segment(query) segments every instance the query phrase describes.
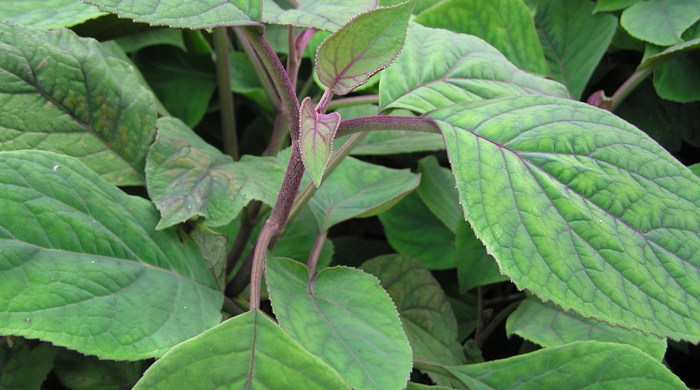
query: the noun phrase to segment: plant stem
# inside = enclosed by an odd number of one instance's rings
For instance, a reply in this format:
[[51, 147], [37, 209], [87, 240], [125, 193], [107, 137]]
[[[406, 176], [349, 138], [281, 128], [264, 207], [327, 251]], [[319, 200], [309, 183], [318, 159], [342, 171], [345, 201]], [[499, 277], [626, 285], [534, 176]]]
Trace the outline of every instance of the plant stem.
[[475, 336], [475, 343], [480, 350], [482, 346], [485, 341], [500, 323], [506, 319], [522, 302], [518, 301], [512, 303], [507, 306], [491, 319], [487, 325], [477, 334]]
[[260, 58], [262, 63], [265, 67], [280, 98], [280, 108], [285, 114], [292, 138], [292, 150], [289, 162], [278, 197], [269, 218], [266, 222], [259, 236], [254, 250], [251, 271], [249, 311], [257, 310], [260, 305], [260, 289], [266, 254], [270, 246], [274, 245], [274, 241], [285, 225], [301, 181], [304, 169], [297, 141], [299, 136], [299, 104], [293, 87], [285, 70], [276, 54], [262, 35], [259, 29], [252, 27], [239, 28]]
[[244, 51], [247, 55], [253, 65], [253, 68], [260, 82], [268, 97], [272, 103], [274, 108], [277, 109], [280, 104], [280, 99], [272, 84], [271, 80], [267, 75], [263, 66], [262, 66], [260, 58], [244, 35], [240, 28], [233, 28], [233, 30]]
[[240, 226], [231, 249], [227, 255], [226, 275], [229, 275], [233, 270], [243, 252], [252, 232], [257, 224], [260, 216], [262, 203], [258, 201], [251, 201], [241, 212]]
[[335, 137], [340, 137], [346, 135], [359, 132], [366, 132], [378, 130], [397, 130], [436, 133], [441, 134], [440, 128], [432, 118], [418, 117], [384, 116], [373, 116], [341, 121]]
[[318, 233], [315, 240], [307, 262], [307, 266], [309, 274], [311, 279], [313, 279], [315, 270], [322, 248], [327, 236], [328, 231], [325, 229]]
[[372, 95], [366, 95], [356, 96], [345, 98], [336, 99], [330, 102], [327, 107], [328, 110], [335, 110], [339, 108], [349, 107], [362, 104], [377, 104], [379, 101], [379, 95], [374, 94]]
[[[329, 161], [322, 179], [322, 183], [337, 167], [342, 161], [352, 150], [366, 135], [368, 133], [356, 133], [351, 136], [333, 155]], [[289, 219], [293, 219], [308, 202], [318, 189], [314, 184], [309, 182], [296, 198], [290, 212]]]
[[229, 52], [230, 46], [230, 41], [225, 27], [221, 27], [213, 29], [213, 35], [216, 57], [217, 82], [221, 114], [221, 122], [223, 137], [224, 149], [225, 153], [229, 154], [234, 160], [238, 160], [238, 145], [236, 127], [233, 95], [231, 85], [230, 62]]
[[653, 67], [646, 67], [645, 69], [638, 70], [629, 77], [615, 92], [611, 98], [612, 102], [611, 111], [614, 111], [637, 86], [653, 72]]

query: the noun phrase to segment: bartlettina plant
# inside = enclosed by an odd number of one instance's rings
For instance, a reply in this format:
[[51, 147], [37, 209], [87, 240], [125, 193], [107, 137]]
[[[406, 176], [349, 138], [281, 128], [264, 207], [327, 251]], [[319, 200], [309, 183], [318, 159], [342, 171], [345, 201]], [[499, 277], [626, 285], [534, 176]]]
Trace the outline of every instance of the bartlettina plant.
[[700, 44], [700, 6], [681, 0], [616, 1], [338, 0], [162, 0], [0, 1], [0, 306], [0, 388], [270, 389], [410, 389], [683, 388], [693, 386], [673, 359], [692, 359], [700, 339], [700, 182], [691, 152], [700, 147], [696, 51]]

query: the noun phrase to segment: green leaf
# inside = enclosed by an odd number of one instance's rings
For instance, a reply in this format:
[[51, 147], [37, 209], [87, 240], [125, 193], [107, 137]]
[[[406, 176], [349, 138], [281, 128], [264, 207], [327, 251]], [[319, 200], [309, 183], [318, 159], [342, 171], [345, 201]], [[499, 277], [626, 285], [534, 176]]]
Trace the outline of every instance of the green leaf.
[[391, 298], [382, 288], [375, 277], [356, 269], [341, 267], [327, 268], [310, 276], [306, 267], [298, 262], [288, 259], [268, 257], [266, 268], [267, 283], [274, 312], [282, 328], [309, 351], [333, 367], [350, 386], [357, 389], [387, 389], [402, 388], [408, 380], [411, 369], [411, 349]]
[[696, 176], [700, 176], [700, 163], [696, 163], [688, 167]]
[[134, 389], [167, 389], [184, 388], [193, 390], [221, 388], [232, 389], [281, 389], [300, 384], [306, 389], [348, 389], [348, 387], [329, 366], [309, 353], [263, 313], [259, 311], [253, 311], [234, 317], [199, 335], [175, 347], [150, 367]]
[[583, 91], [596, 67], [607, 50], [615, 33], [617, 25], [617, 18], [611, 14], [597, 15], [592, 15], [594, 4], [588, 0], [571, 0], [563, 2], [556, 0], [547, 0], [538, 2], [537, 12], [535, 20], [539, 36], [552, 77], [567, 86], [572, 97], [577, 100], [581, 98]]
[[158, 120], [158, 135], [148, 156], [146, 171], [148, 192], [156, 207], [160, 210], [162, 218], [157, 227], [159, 231], [198, 216], [206, 217], [205, 224], [210, 227], [222, 226], [234, 219], [242, 208], [251, 200], [256, 199], [268, 204], [273, 204], [280, 187], [285, 167], [275, 158], [253, 157], [236, 162], [200, 138], [179, 120], [165, 117]]
[[[451, 306], [440, 285], [430, 272], [424, 268], [418, 260], [402, 255], [386, 255], [369, 260], [362, 265], [363, 270], [376, 276], [397, 306], [398, 312], [412, 348], [414, 358], [447, 365], [457, 365], [467, 363], [457, 338], [457, 322]], [[431, 378], [439, 385], [450, 386], [459, 386], [458, 382], [448, 376], [430, 374]]]
[[634, 37], [660, 46], [668, 46], [682, 43], [681, 34], [700, 18], [700, 3], [694, 0], [650, 0], [638, 3], [628, 8], [622, 13], [620, 21], [622, 26]]
[[639, 70], [651, 67], [656, 67], [686, 52], [700, 49], [700, 39], [694, 39], [692, 40], [675, 45], [662, 50], [658, 47], [653, 45], [647, 45], [646, 48], [645, 57], [638, 67]]
[[457, 231], [457, 227], [464, 222], [463, 214], [458, 202], [458, 194], [455, 186], [455, 182], [450, 170], [440, 166], [435, 156], [428, 156], [418, 161], [418, 171], [421, 175], [421, 183], [416, 192], [427, 207], [448, 229], [454, 233]]
[[[196, 243], [202, 257], [206, 263], [215, 281], [216, 281], [220, 291], [224, 290], [226, 279], [226, 270], [227, 238], [225, 235], [216, 233], [208, 228], [204, 224], [200, 223], [189, 233], [192, 240]], [[178, 234], [185, 234], [181, 232]]]
[[584, 316], [676, 339], [700, 341], [700, 180], [665, 151], [637, 129], [606, 111], [582, 103], [533, 95], [454, 105], [429, 113], [441, 126], [464, 211], [474, 230], [507, 275], [521, 288], [527, 288], [544, 300], [552, 300], [566, 310], [573, 309]]
[[634, 347], [621, 344], [596, 342], [577, 342], [557, 347], [549, 348], [511, 358], [478, 364], [446, 368], [472, 390], [517, 388], [522, 390], [566, 387], [570, 389], [601, 388], [627, 388], [655, 390], [668, 389], [686, 389], [683, 383], [659, 362]]
[[349, 20], [358, 14], [376, 8], [377, 4], [377, 0], [345, 0], [341, 3], [336, 0], [300, 0], [295, 8], [283, 9], [273, 0], [263, 0], [263, 12], [262, 21], [268, 23], [290, 25], [297, 27], [311, 28], [333, 32], [337, 30]]
[[86, 356], [69, 350], [62, 350], [57, 354], [54, 372], [64, 386], [72, 390], [108, 390], [131, 389], [141, 377], [149, 362], [143, 360], [134, 362], [101, 360], [93, 356]]
[[387, 67], [399, 54], [403, 46], [409, 19], [416, 0], [408, 0], [395, 6], [376, 9], [359, 15], [346, 24], [324, 41], [319, 48], [316, 55], [316, 69], [320, 81], [338, 95], [344, 95], [366, 82], [374, 74]]
[[[547, 74], [548, 70], [531, 15], [521, 0], [496, 0], [492, 1], [470, 0], [445, 0], [419, 14], [414, 20], [427, 27], [443, 28], [452, 31], [476, 36], [488, 42], [501, 52], [519, 68], [543, 75]], [[426, 43], [425, 47], [430, 50], [433, 48]], [[453, 43], [449, 41], [442, 45]], [[442, 59], [446, 57], [435, 56]]]
[[1, 19], [9, 20], [21, 25], [41, 29], [50, 29], [73, 26], [94, 18], [105, 15], [95, 7], [80, 2], [80, 0], [24, 0], [20, 1], [12, 0], [0, 0], [0, 11]]
[[56, 350], [53, 346], [47, 343], [42, 343], [31, 349], [25, 340], [19, 338], [14, 340], [11, 347], [5, 344], [4, 340], [0, 338], [0, 387], [4, 390], [37, 390], [41, 389], [43, 383], [52, 369]]
[[388, 241], [397, 252], [416, 258], [428, 269], [449, 269], [455, 267], [455, 235], [431, 213], [417, 194], [411, 193], [389, 210], [378, 216], [383, 226]]
[[180, 28], [200, 29], [227, 26], [244, 26], [257, 25], [260, 18], [262, 5], [260, 0], [205, 0], [191, 1], [184, 3], [178, 0], [142, 1], [102, 0], [83, 0], [87, 3], [93, 4], [103, 11], [113, 13], [123, 18], [130, 18], [137, 22], [142, 22], [150, 24]]
[[299, 123], [300, 134], [299, 145], [305, 170], [308, 172], [317, 188], [320, 186], [323, 175], [331, 155], [334, 137], [340, 123], [341, 118], [338, 113], [322, 114], [318, 113], [314, 107], [310, 97], [306, 97], [302, 102], [300, 106]]
[[188, 50], [185, 43], [182, 30], [162, 28], [150, 30], [134, 35], [114, 40], [126, 53], [134, 53], [144, 48], [153, 46], [164, 45], [168, 45], [176, 47], [184, 51]]
[[[303, 208], [289, 224], [282, 235], [269, 254], [271, 256], [304, 259], [308, 258], [313, 248], [316, 238], [320, 231], [315, 219], [308, 206]], [[330, 264], [334, 254], [334, 245], [332, 241], [327, 239], [323, 244], [316, 267], [318, 269], [325, 267]]]
[[274, 109], [265, 91], [261, 85], [256, 74], [253, 66], [246, 54], [242, 52], [236, 52], [232, 51], [230, 54], [231, 76], [231, 87], [232, 91], [247, 97], [268, 111], [273, 112]]
[[0, 152], [0, 208], [5, 216], [0, 223], [0, 333], [37, 338], [105, 359], [130, 360], [159, 356], [174, 345], [207, 329], [219, 321], [222, 298], [210, 273], [191, 241], [181, 242], [175, 232], [156, 232], [157, 212], [148, 200], [126, 195], [73, 158], [49, 152], [35, 151]]
[[88, 166], [116, 185], [140, 185], [144, 183], [144, 166], [148, 148], [154, 137], [156, 116], [154, 96], [139, 82], [133, 67], [115, 58], [105, 58], [97, 41], [77, 37], [73, 32], [63, 29], [46, 32], [0, 22], [0, 47], [3, 53], [0, 57], [0, 104], [3, 108], [3, 114], [0, 118], [0, 150], [37, 149], [54, 151], [79, 158]]
[[591, 341], [612, 342], [631, 345], [636, 347], [647, 353], [658, 361], [662, 361], [666, 351], [666, 340], [653, 336], [646, 336], [639, 332], [611, 326], [599, 321], [591, 319], [585, 319], [571, 311], [564, 311], [550, 303], [543, 303], [533, 298], [529, 298], [522, 302], [516, 311], [509, 316], [506, 325], [506, 331], [508, 335], [515, 334], [545, 347], [553, 347], [577, 341]]
[[438, 386], [433, 386], [427, 385], [411, 382], [409, 382], [407, 387], [406, 390], [450, 390], [451, 388], [444, 387]]
[[507, 276], [503, 275], [499, 270], [498, 265], [493, 257], [487, 253], [486, 247], [476, 236], [469, 224], [463, 221], [458, 226], [455, 238], [455, 251], [458, 281], [460, 294], [464, 294], [470, 289], [480, 286], [509, 280]]
[[355, 217], [368, 217], [376, 215], [392, 206], [400, 199], [419, 185], [420, 176], [412, 173], [408, 170], [398, 170], [368, 163], [350, 157], [345, 159], [332, 174], [325, 181], [308, 203], [320, 228], [326, 230], [339, 223]]
[[202, 119], [206, 113], [211, 99], [216, 87], [216, 77], [215, 68], [210, 56], [188, 54], [173, 46], [159, 46], [140, 53], [135, 59], [135, 63], [159, 99], [170, 113], [184, 122], [190, 127], [195, 127]]
[[381, 73], [380, 90], [380, 107], [383, 111], [388, 108], [404, 108], [421, 113], [434, 108], [461, 102], [495, 98], [509, 95], [540, 94], [564, 97], [568, 96], [568, 92], [559, 83], [534, 76], [515, 67], [497, 50], [478, 38], [439, 29], [431, 29], [412, 23], [408, 30], [408, 36], [404, 50], [392, 66]]
[[700, 91], [695, 87], [700, 81], [700, 50], [694, 50], [674, 57], [655, 70], [653, 80], [655, 89], [661, 98], [680, 103], [688, 103], [700, 100]]
[[628, 8], [630, 6], [640, 2], [641, 0], [599, 0], [595, 2], [595, 7], [593, 13], [616, 11]]

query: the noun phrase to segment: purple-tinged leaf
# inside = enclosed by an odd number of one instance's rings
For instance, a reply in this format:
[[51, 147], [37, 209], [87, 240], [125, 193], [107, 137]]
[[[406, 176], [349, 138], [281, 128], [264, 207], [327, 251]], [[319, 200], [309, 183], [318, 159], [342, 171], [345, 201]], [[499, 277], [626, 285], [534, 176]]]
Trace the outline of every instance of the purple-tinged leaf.
[[403, 46], [409, 19], [416, 0], [409, 0], [395, 6], [380, 8], [361, 14], [348, 22], [321, 44], [316, 55], [316, 67], [319, 79], [324, 85], [333, 90], [335, 94], [344, 95], [350, 92], [358, 86], [363, 84], [374, 74], [387, 67], [398, 56]]
[[307, 172], [309, 173], [316, 187], [320, 186], [324, 171], [329, 160], [332, 150], [333, 140], [341, 119], [339, 113], [321, 114], [316, 111], [310, 98], [306, 97], [302, 102], [300, 108], [300, 141], [299, 145], [303, 162]]

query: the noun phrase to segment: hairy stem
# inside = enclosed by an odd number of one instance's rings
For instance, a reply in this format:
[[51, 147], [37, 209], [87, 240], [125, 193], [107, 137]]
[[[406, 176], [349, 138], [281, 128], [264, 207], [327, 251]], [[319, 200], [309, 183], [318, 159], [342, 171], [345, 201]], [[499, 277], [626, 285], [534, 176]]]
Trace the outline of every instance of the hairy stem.
[[231, 87], [230, 62], [229, 52], [230, 46], [230, 42], [226, 27], [221, 27], [213, 29], [213, 37], [216, 56], [216, 68], [218, 92], [220, 104], [224, 151], [235, 159], [233, 160], [238, 160], [238, 146], [235, 116], [233, 95]]
[[284, 68], [276, 54], [262, 35], [259, 29], [252, 27], [239, 28], [260, 58], [262, 63], [265, 67], [280, 98], [280, 108], [285, 114], [292, 138], [292, 151], [286, 173], [277, 199], [270, 216], [266, 222], [258, 238], [253, 255], [251, 270], [250, 295], [249, 307], [250, 311], [259, 309], [261, 280], [267, 251], [281, 231], [286, 222], [300, 184], [304, 169], [297, 141], [299, 134], [299, 104], [292, 84]]
[[339, 126], [336, 135], [338, 137], [359, 132], [366, 132], [378, 130], [397, 130], [436, 133], [441, 134], [438, 124], [432, 118], [416, 117], [386, 116], [372, 116], [342, 121]]
[[267, 75], [259, 57], [243, 33], [240, 28], [232, 28], [235, 34], [244, 51], [253, 65], [253, 68], [266, 94], [272, 103], [274, 108], [277, 109], [280, 104], [280, 99], [272, 84], [271, 80]]

